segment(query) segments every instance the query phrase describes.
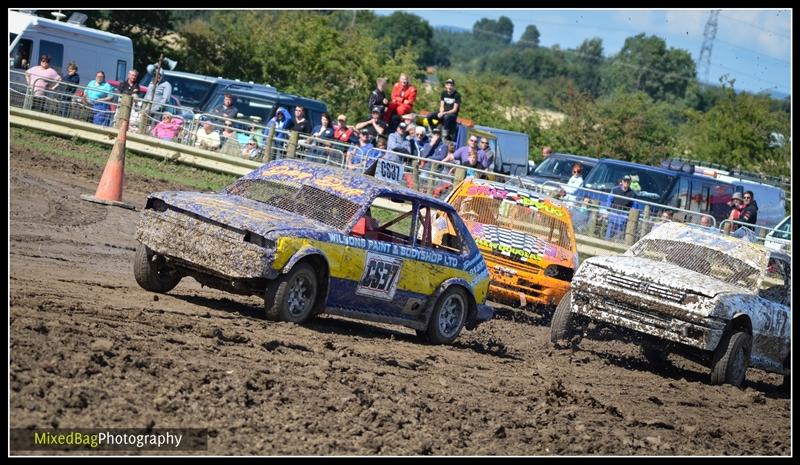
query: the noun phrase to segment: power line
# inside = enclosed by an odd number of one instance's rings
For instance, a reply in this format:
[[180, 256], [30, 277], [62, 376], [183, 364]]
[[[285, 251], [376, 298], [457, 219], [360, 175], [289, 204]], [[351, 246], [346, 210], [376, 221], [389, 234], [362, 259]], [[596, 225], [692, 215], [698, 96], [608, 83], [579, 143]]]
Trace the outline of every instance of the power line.
[[790, 39], [790, 36], [776, 32], [773, 30], [767, 29], [753, 23], [746, 21], [730, 16], [724, 14], [720, 14], [720, 16], [742, 23], [750, 26], [756, 29], [771, 33], [771, 34]]
[[[646, 70], [664, 77], [670, 77], [691, 82], [697, 80], [697, 76], [689, 77], [684, 75], [662, 71], [654, 68], [624, 62], [616, 60], [610, 63], [616, 66], [622, 66], [637, 70]], [[743, 75], [762, 82], [775, 85], [778, 89], [788, 91], [788, 89], [779, 83], [754, 76], [737, 69], [728, 67], [718, 63], [708, 62], [711, 64], [733, 71], [735, 71]], [[575, 55], [597, 61], [604, 62], [611, 61], [610, 57], [597, 56], [570, 49], [559, 49], [558, 51]], [[493, 31], [473, 27], [473, 31], [496, 36], [505, 39], [509, 39], [508, 35], [503, 34]], [[515, 43], [524, 43], [529, 44], [534, 48], [550, 50], [549, 48], [541, 46], [532, 41], [521, 39]]]
[[[560, 26], [565, 26], [583, 29], [605, 30], [615, 32], [627, 32], [637, 34], [643, 31], [628, 28], [606, 27], [575, 22], [560, 22], [535, 19], [531, 24], [544, 24]], [[731, 47], [741, 49], [775, 61], [790, 67], [790, 62], [773, 56], [768, 54], [751, 49], [716, 38], [716, 42], [724, 43]], [[468, 11], [454, 11], [448, 13], [472, 17], [477, 17], [477, 15]], [[471, 29], [453, 26], [446, 26], [446, 27], [458, 29], [467, 32], [471, 31]], [[692, 36], [701, 37], [701, 34], [691, 34]], [[508, 38], [506, 35], [502, 37]], [[737, 18], [730, 18], [735, 20]]]

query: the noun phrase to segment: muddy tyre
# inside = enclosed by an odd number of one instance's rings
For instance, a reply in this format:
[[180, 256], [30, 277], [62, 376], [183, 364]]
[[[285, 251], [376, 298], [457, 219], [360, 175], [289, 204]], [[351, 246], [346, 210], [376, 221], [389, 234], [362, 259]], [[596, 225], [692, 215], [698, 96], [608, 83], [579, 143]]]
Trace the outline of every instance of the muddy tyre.
[[429, 320], [426, 335], [428, 341], [434, 344], [449, 344], [453, 342], [460, 333], [466, 321], [469, 309], [469, 301], [466, 292], [461, 287], [451, 286], [441, 295], [436, 304]]
[[314, 313], [319, 288], [317, 275], [309, 263], [298, 263], [289, 273], [280, 275], [276, 280], [268, 285], [264, 295], [265, 302], [266, 318], [275, 321], [283, 321], [301, 324], [307, 321]]
[[711, 384], [717, 385], [724, 384], [731, 384], [738, 387], [744, 382], [747, 369], [749, 364], [752, 340], [752, 336], [742, 331], [738, 331], [731, 334], [724, 336], [714, 354], [711, 375]]
[[551, 343], [556, 345], [565, 343], [571, 339], [575, 332], [575, 328], [571, 308], [571, 290], [564, 295], [556, 308], [551, 321], [550, 336]]
[[160, 293], [165, 293], [173, 289], [180, 281], [182, 277], [173, 269], [167, 266], [163, 258], [155, 254], [147, 247], [141, 243], [137, 246], [134, 263], [134, 276], [137, 283], [144, 289], [148, 291]]
[[642, 347], [641, 352], [642, 356], [651, 364], [657, 366], [662, 366], [668, 364], [668, 353], [665, 351], [652, 348], [648, 347]]

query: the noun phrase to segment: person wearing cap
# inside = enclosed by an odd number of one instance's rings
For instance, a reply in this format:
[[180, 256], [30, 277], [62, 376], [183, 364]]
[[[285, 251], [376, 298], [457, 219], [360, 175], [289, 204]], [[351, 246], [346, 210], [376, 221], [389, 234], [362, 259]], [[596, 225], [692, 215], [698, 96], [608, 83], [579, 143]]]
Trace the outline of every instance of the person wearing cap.
[[361, 171], [365, 166], [367, 154], [374, 148], [371, 142], [371, 135], [369, 130], [365, 128], [359, 130], [359, 146], [350, 148], [347, 153], [345, 165], [346, 169]]
[[398, 126], [395, 132], [389, 135], [387, 147], [389, 151], [397, 152], [398, 153], [411, 154], [411, 146], [410, 142], [406, 137], [406, 133], [407, 123], [401, 122]]
[[159, 139], [171, 141], [177, 136], [183, 124], [183, 120], [181, 118], [175, 117], [169, 112], [164, 112], [162, 115], [162, 119], [155, 125], [151, 131], [151, 135]]
[[372, 138], [376, 137], [379, 135], [385, 135], [387, 128], [386, 123], [380, 118], [381, 112], [380, 107], [374, 107], [371, 112], [371, 117], [369, 120], [358, 123], [355, 126], [355, 130], [360, 131], [363, 129], [367, 129]]
[[215, 107], [212, 111], [212, 115], [220, 117], [223, 121], [225, 118], [230, 119], [236, 119], [238, 112], [238, 108], [234, 105], [235, 99], [233, 95], [229, 93], [225, 93], [223, 100], [223, 103]]
[[379, 108], [381, 116], [382, 119], [388, 103], [388, 99], [386, 97], [385, 92], [388, 82], [386, 78], [381, 77], [376, 80], [376, 88], [370, 95], [368, 101], [368, 111], [370, 111], [374, 108]]
[[347, 125], [347, 118], [345, 114], [340, 114], [337, 118], [337, 123], [334, 127], [334, 139], [340, 142], [349, 143], [354, 133], [354, 129]]
[[391, 94], [391, 99], [387, 109], [384, 114], [384, 122], [389, 123], [395, 114], [401, 116], [413, 112], [413, 106], [415, 102], [417, 91], [416, 87], [411, 85], [407, 75], [404, 73], [400, 75], [398, 82], [394, 84]]
[[[441, 128], [434, 128], [431, 133], [430, 140], [420, 151], [419, 156], [423, 158], [437, 161], [441, 161], [447, 157], [448, 151], [448, 145], [441, 136]], [[427, 185], [428, 178], [436, 178], [428, 173], [441, 173], [443, 170], [443, 165], [436, 163], [429, 163], [423, 160], [419, 163], [420, 173], [421, 185]]]
[[622, 179], [621, 184], [612, 188], [611, 193], [617, 196], [612, 199], [611, 206], [612, 208], [623, 209], [628, 209], [632, 207], [633, 203], [634, 192], [631, 188], [631, 176], [625, 175]]
[[[742, 192], [738, 192], [734, 192], [731, 198], [731, 210], [728, 216], [728, 218], [731, 222], [739, 221], [744, 207]], [[735, 231], [740, 226], [732, 222], [731, 226], [731, 232]]]
[[441, 125], [443, 128], [443, 137], [449, 137], [454, 134], [456, 130], [458, 113], [461, 107], [461, 95], [455, 88], [455, 83], [453, 79], [447, 79], [445, 82], [445, 90], [441, 92], [439, 111], [427, 114], [427, 119], [432, 128], [435, 120], [437, 126]]

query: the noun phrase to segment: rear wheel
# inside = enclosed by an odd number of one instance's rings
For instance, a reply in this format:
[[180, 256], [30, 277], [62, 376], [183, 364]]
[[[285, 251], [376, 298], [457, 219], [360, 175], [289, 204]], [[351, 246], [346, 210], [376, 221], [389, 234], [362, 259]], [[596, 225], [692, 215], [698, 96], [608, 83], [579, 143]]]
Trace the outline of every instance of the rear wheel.
[[723, 338], [719, 345], [715, 351], [713, 364], [711, 374], [711, 384], [731, 384], [735, 386], [740, 386], [744, 381], [747, 369], [749, 365], [752, 337], [747, 333], [742, 331], [738, 331]]
[[573, 317], [571, 310], [571, 291], [568, 291], [562, 298], [558, 305], [552, 318], [550, 336], [551, 343], [557, 345], [562, 344], [571, 339], [575, 332]]
[[265, 294], [265, 307], [267, 319], [291, 322], [300, 324], [308, 320], [313, 314], [318, 292], [318, 277], [309, 263], [298, 263], [289, 273], [282, 275], [267, 287]]
[[165, 259], [161, 256], [156, 254], [143, 244], [139, 243], [137, 247], [134, 262], [134, 276], [137, 283], [144, 289], [152, 292], [165, 293], [173, 289], [180, 281], [182, 277], [176, 270], [166, 264]]
[[451, 286], [442, 294], [437, 302], [433, 312], [428, 323], [427, 334], [427, 339], [434, 344], [449, 344], [453, 342], [460, 333], [465, 323], [468, 312], [468, 298], [465, 291], [458, 287]]

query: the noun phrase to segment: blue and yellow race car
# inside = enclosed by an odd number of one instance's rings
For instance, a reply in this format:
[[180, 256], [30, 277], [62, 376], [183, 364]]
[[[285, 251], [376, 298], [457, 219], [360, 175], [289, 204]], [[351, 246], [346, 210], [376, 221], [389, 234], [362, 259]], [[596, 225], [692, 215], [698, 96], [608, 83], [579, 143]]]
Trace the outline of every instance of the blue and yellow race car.
[[470, 330], [494, 315], [485, 302], [489, 281], [487, 266], [464, 223], [450, 205], [431, 197], [354, 172], [295, 160], [283, 160], [265, 164], [216, 194], [189, 192], [162, 192], [149, 195], [135, 235], [139, 243], [134, 264], [135, 279], [145, 290], [164, 293], [174, 288], [184, 276], [191, 276], [203, 285], [235, 293], [264, 296], [267, 318], [300, 323], [321, 312], [366, 320], [397, 324], [413, 328], [433, 343], [451, 343], [465, 326]]

